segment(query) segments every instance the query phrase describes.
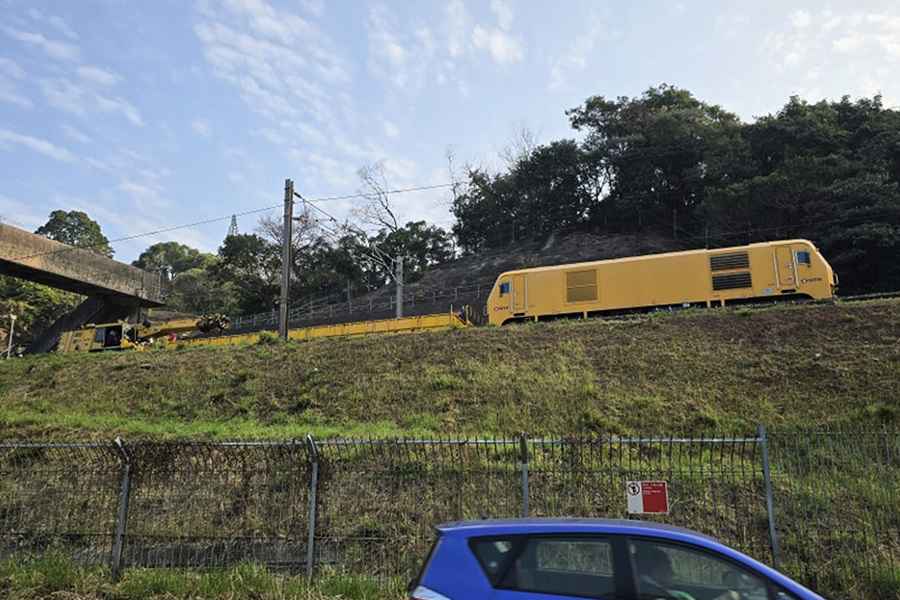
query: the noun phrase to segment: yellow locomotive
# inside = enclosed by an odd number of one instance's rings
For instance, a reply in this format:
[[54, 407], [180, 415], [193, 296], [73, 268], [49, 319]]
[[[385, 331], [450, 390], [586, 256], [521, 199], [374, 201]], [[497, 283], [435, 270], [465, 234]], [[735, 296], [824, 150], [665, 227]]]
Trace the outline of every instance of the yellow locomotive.
[[513, 321], [532, 320], [560, 316], [581, 316], [655, 307], [709, 306], [740, 302], [789, 298], [829, 299], [835, 295], [837, 278], [827, 261], [809, 240], [796, 239], [709, 250], [695, 250], [509, 271], [499, 276], [489, 296], [486, 306], [489, 323], [499, 325]]

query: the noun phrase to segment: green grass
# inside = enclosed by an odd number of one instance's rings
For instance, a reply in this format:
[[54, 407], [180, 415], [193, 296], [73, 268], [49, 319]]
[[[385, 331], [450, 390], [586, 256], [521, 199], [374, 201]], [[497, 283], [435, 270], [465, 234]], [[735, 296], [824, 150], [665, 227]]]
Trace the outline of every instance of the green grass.
[[900, 300], [886, 300], [839, 305], [786, 306], [749, 310], [693, 310], [620, 322], [595, 320], [306, 342], [92, 355], [48, 355], [0, 363], [0, 437], [107, 438], [116, 435], [135, 438], [287, 438], [305, 435], [374, 437], [501, 434], [522, 431], [535, 435], [586, 433], [749, 431], [759, 422], [774, 426], [898, 423], [900, 414], [896, 383], [900, 378]]
[[304, 577], [274, 573], [258, 565], [246, 564], [229, 569], [197, 572], [165, 569], [132, 569], [125, 571], [120, 581], [113, 583], [105, 567], [86, 567], [77, 565], [63, 555], [51, 554], [31, 560], [7, 560], [0, 563], [0, 595], [11, 600], [35, 600], [50, 597], [58, 597], [73, 600], [140, 600], [144, 599], [189, 600], [225, 599], [234, 600], [395, 600], [403, 597], [401, 583], [397, 581], [382, 581], [344, 576], [327, 576], [318, 578], [310, 586]]

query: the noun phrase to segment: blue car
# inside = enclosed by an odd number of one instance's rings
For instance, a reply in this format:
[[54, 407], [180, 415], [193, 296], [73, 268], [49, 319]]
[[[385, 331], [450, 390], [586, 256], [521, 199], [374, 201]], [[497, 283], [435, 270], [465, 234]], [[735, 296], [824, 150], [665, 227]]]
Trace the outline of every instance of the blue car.
[[417, 579], [410, 584], [410, 599], [415, 600], [556, 600], [576, 598], [600, 598], [612, 600], [813, 600], [821, 597], [773, 569], [702, 534], [681, 528], [651, 522], [598, 519], [518, 519], [450, 523], [437, 527], [437, 537]]

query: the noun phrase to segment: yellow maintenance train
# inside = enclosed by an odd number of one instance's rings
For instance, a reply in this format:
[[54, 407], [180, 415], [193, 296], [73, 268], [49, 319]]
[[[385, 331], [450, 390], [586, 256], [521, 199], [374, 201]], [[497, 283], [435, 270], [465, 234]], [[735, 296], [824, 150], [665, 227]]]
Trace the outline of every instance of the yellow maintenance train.
[[[583, 317], [664, 307], [719, 306], [735, 303], [805, 298], [822, 300], [834, 297], [838, 280], [830, 265], [810, 240], [794, 239], [711, 250], [694, 250], [508, 271], [498, 277], [488, 297], [485, 308], [490, 325], [501, 325], [513, 322], [574, 316]], [[201, 319], [171, 322], [142, 327], [121, 323], [91, 326], [63, 334], [57, 351], [72, 352], [115, 350], [152, 345], [229, 345], [255, 342], [261, 337], [259, 333], [196, 337], [194, 329], [208, 332]], [[351, 323], [322, 325], [291, 330], [288, 337], [299, 340], [385, 333], [399, 333], [470, 326], [467, 309], [458, 314], [451, 309], [448, 313]]]
[[838, 279], [827, 261], [809, 240], [795, 239], [711, 250], [695, 250], [509, 271], [499, 276], [487, 300], [488, 321], [495, 325], [524, 320], [536, 320], [566, 316], [583, 316], [659, 307], [724, 305], [728, 303], [793, 298], [827, 299], [834, 296]]

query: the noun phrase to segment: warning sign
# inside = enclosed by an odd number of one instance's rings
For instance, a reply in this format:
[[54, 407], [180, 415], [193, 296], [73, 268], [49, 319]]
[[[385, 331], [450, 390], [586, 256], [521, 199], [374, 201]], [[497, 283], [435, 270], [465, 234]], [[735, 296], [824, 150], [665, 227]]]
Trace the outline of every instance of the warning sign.
[[628, 514], [668, 514], [669, 510], [668, 491], [667, 481], [626, 481], [627, 510]]

